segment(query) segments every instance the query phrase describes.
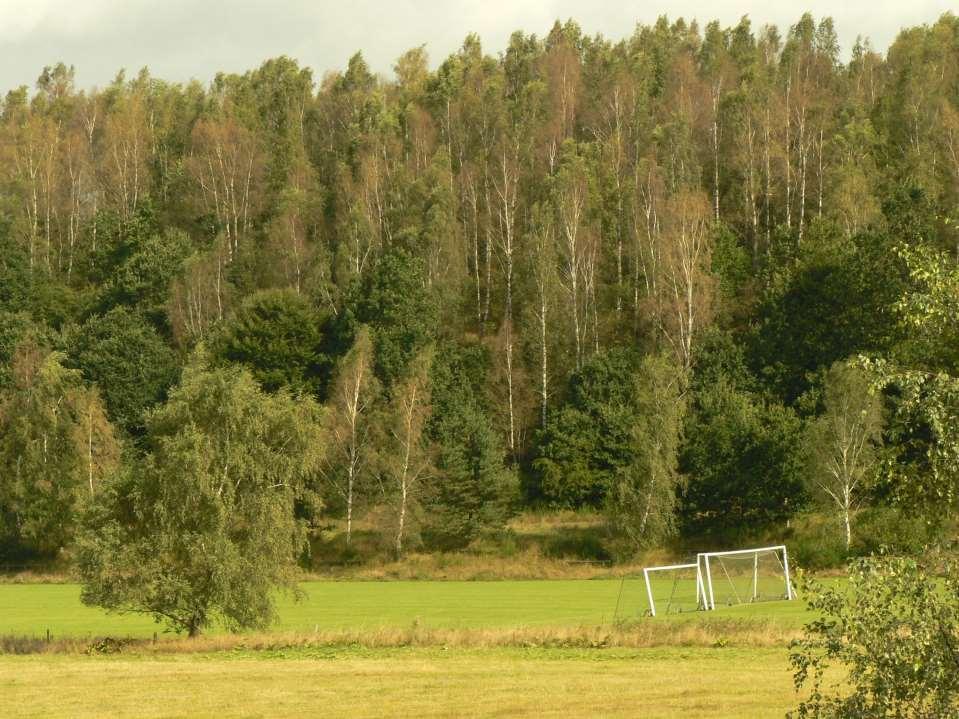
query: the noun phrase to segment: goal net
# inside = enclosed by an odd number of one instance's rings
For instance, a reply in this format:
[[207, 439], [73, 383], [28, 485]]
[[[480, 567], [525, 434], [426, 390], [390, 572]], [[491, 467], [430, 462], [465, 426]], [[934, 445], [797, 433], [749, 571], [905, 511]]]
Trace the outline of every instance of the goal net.
[[693, 611], [704, 607], [704, 595], [698, 562], [655, 567], [644, 568], [642, 578], [624, 578], [621, 584], [615, 615], [617, 619], [625, 619]]
[[714, 609], [718, 606], [729, 606], [759, 602], [793, 599], [794, 591], [790, 580], [788, 558], [785, 545], [730, 551], [699, 553], [697, 562], [702, 579], [706, 608]]

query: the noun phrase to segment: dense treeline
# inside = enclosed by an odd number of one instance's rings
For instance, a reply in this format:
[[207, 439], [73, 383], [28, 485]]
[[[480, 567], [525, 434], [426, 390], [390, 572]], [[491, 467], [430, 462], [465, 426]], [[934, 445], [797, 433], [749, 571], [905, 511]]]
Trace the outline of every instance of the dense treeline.
[[[432, 72], [422, 47], [400, 57], [391, 81], [371, 74], [361, 55], [322, 79], [283, 56], [242, 75], [218, 74], [209, 86], [166, 83], [144, 71], [94, 91], [78, 91], [65, 64], [44, 69], [35, 87], [7, 92], [0, 116], [0, 551], [8, 560], [75, 548], [111, 607], [130, 601], [115, 582], [135, 567], [168, 578], [174, 563], [200, 555], [226, 584], [305, 550], [310, 530], [338, 517], [348, 546], [358, 517], [372, 518], [389, 550], [464, 547], [526, 505], [603, 508], [626, 552], [682, 536], [730, 536], [784, 525], [809, 507], [824, 507], [846, 542], [922, 543], [948, 525], [959, 487], [959, 269], [959, 18], [946, 14], [934, 25], [904, 30], [884, 56], [860, 41], [844, 63], [832, 22], [804, 16], [790, 29], [659, 21], [616, 43], [558, 22], [544, 38], [516, 33], [498, 58], [485, 53], [474, 35]], [[212, 610], [202, 603], [176, 609], [177, 621], [192, 632]], [[251, 597], [222, 614], [240, 625]]]

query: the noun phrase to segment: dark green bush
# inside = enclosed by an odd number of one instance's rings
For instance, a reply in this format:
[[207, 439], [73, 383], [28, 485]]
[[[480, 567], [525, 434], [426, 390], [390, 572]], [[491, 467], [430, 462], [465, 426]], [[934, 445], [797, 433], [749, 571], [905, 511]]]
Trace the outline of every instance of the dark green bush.
[[895, 507], [880, 506], [869, 508], [857, 516], [857, 533], [854, 537], [854, 550], [859, 554], [872, 554], [885, 551], [897, 554], [919, 554], [927, 545], [936, 541], [941, 533], [934, 528], [918, 513], [909, 514]]

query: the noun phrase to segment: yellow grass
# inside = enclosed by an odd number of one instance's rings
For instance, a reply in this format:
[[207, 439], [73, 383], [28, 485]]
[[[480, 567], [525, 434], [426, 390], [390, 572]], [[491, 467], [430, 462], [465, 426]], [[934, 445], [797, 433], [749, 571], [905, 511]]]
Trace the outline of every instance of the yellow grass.
[[[607, 648], [642, 649], [671, 647], [704, 648], [783, 648], [802, 634], [798, 628], [772, 621], [750, 618], [739, 619], [720, 618], [681, 622], [657, 622], [643, 621], [626, 624], [569, 627], [471, 628], [446, 628], [414, 625], [404, 628], [344, 629], [309, 632], [285, 632], [205, 635], [192, 639], [182, 636], [161, 635], [158, 640], [129, 638], [111, 639], [107, 651], [154, 655], [232, 651], [270, 651], [330, 648], [360, 648], [373, 649], [419, 647], [475, 649], [512, 648], [602, 649]], [[77, 637], [57, 638], [0, 636], [0, 654], [46, 654], [97, 653], [102, 639]]]
[[322, 653], [292, 652], [282, 658], [273, 655], [223, 654], [94, 658], [78, 656], [0, 657], [0, 717], [289, 717], [310, 715], [364, 717], [403, 716], [430, 717], [496, 716], [543, 717], [603, 716], [608, 717], [779, 717], [795, 703], [785, 649], [647, 649], [643, 650], [443, 649], [410, 648], [390, 650], [346, 650]]

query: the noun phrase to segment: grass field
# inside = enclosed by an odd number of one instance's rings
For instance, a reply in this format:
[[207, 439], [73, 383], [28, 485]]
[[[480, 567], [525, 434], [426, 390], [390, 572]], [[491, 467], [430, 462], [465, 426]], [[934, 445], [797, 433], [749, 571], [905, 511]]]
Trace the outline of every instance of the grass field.
[[[79, 586], [68, 584], [0, 584], [0, 636], [22, 635], [80, 638], [56, 654], [0, 655], [0, 717], [235, 717], [282, 717], [321, 713], [356, 717], [407, 716], [431, 717], [506, 716], [780, 717], [796, 703], [784, 644], [809, 617], [801, 601], [764, 603], [643, 619], [645, 588], [639, 580], [588, 580], [457, 582], [305, 582], [305, 600], [280, 599], [280, 622], [271, 634], [234, 637], [214, 633], [201, 640], [172, 639], [128, 645], [120, 655], [85, 656], [89, 636], [150, 638], [158, 628], [149, 617], [110, 615], [79, 603]], [[623, 627], [611, 623], [618, 603], [621, 615], [637, 619]], [[657, 595], [673, 588], [656, 587]]]
[[[640, 618], [646, 608], [645, 589], [640, 580], [603, 580], [509, 581], [473, 582], [310, 582], [302, 584], [307, 597], [298, 602], [286, 597], [280, 597], [278, 631], [307, 632], [346, 629], [419, 626], [447, 628], [468, 628], [595, 625], [612, 623], [618, 605], [620, 618]], [[113, 615], [80, 604], [78, 584], [0, 584], [0, 635], [43, 635], [49, 630], [55, 637], [101, 635], [147, 637], [158, 629], [149, 616]], [[801, 601], [753, 604], [722, 609], [708, 616], [763, 617], [798, 628], [808, 618]], [[695, 621], [707, 615], [692, 612], [661, 618], [666, 621]]]
[[312, 715], [364, 717], [405, 716], [430, 717], [492, 716], [562, 717], [581, 716], [665, 718], [670, 717], [780, 717], [796, 703], [784, 649], [540, 650], [536, 649], [452, 650], [418, 648], [374, 651], [351, 649], [263, 654], [224, 654], [94, 658], [73, 656], [0, 657], [0, 717], [283, 717]]

